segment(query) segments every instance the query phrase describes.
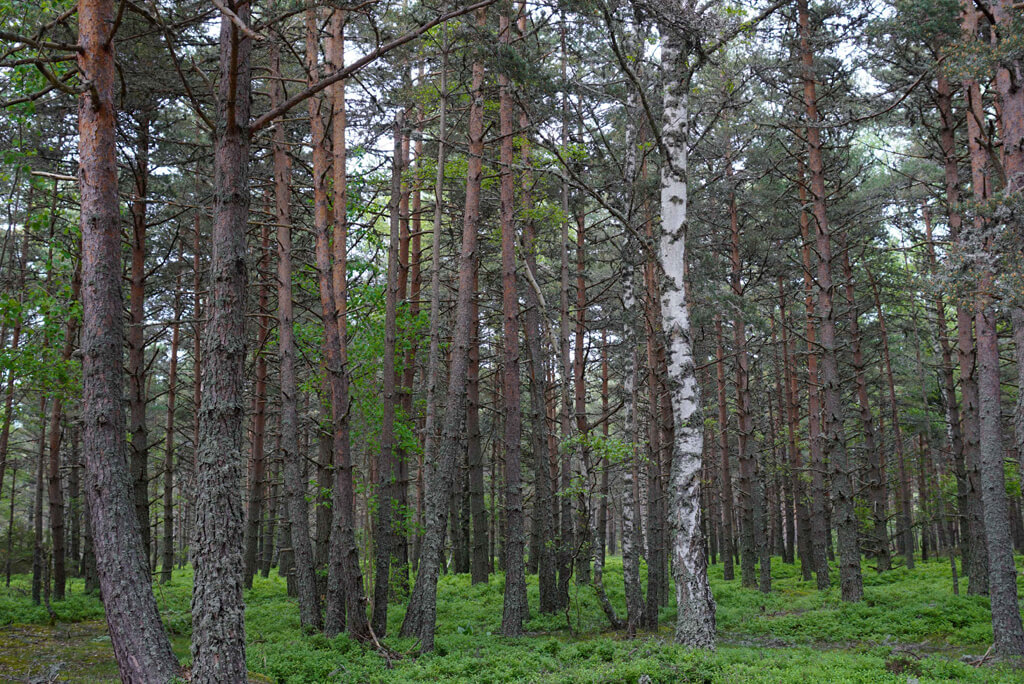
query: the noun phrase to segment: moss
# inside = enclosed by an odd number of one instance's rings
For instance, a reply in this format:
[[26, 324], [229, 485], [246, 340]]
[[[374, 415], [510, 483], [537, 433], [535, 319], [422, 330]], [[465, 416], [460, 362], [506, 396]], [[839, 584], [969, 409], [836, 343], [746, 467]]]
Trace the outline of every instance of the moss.
[[[439, 581], [437, 651], [417, 658], [415, 640], [388, 637], [385, 642], [397, 657], [386, 658], [342, 635], [332, 639], [300, 630], [297, 602], [288, 597], [282, 577], [257, 578], [247, 594], [248, 665], [255, 681], [298, 683], [309, 682], [558, 682], [587, 683], [636, 682], [645, 676], [652, 682], [763, 682], [804, 684], [815, 681], [863, 683], [921, 681], [1007, 682], [1023, 680], [1020, 672], [1003, 665], [976, 668], [959, 661], [960, 655], [984, 653], [991, 640], [987, 597], [953, 596], [945, 560], [879, 575], [865, 567], [865, 600], [857, 605], [841, 602], [837, 589], [821, 592], [800, 579], [799, 567], [773, 563], [774, 591], [768, 596], [721, 579], [721, 566], [710, 568], [711, 583], [718, 605], [719, 649], [713, 653], [686, 650], [670, 642], [674, 605], [661, 609], [662, 630], [631, 641], [610, 631], [591, 587], [572, 586], [569, 614], [531, 615], [523, 639], [500, 637], [503, 577], [494, 575], [488, 584], [471, 585], [468, 575], [445, 575]], [[0, 629], [0, 677], [23, 678], [48, 663], [67, 662], [63, 681], [116, 681], [116, 673], [98, 599], [82, 595], [81, 582], [72, 582], [67, 600], [53, 604], [61, 622], [49, 628], [46, 611], [30, 605], [26, 578], [20, 576], [9, 591], [0, 591], [0, 620], [20, 623]], [[176, 652], [185, 664], [189, 657], [191, 573], [178, 571], [171, 583], [153, 587]], [[605, 571], [605, 589], [620, 614], [624, 612], [621, 559], [610, 558]], [[398, 634], [405, 606], [394, 605], [389, 612], [389, 634]], [[529, 577], [528, 591], [532, 607], [538, 604], [536, 577]]]

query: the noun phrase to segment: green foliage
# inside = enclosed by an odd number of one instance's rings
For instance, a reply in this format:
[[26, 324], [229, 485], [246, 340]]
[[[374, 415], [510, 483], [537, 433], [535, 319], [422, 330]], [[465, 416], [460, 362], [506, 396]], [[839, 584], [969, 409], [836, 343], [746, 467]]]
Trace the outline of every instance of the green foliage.
[[[343, 635], [333, 639], [301, 631], [295, 600], [287, 597], [283, 577], [256, 578], [253, 589], [246, 592], [249, 669], [276, 682], [298, 683], [311, 682], [636, 682], [646, 675], [653, 682], [888, 682], [904, 684], [910, 676], [922, 683], [944, 681], [987, 682], [1020, 681], [1019, 673], [1006, 666], [972, 667], [958, 660], [961, 653], [983, 653], [991, 640], [987, 597], [952, 596], [947, 561], [920, 562], [913, 572], [901, 567], [880, 575], [865, 567], [865, 600], [858, 604], [843, 604], [837, 588], [822, 593], [800, 578], [799, 567], [773, 563], [774, 591], [768, 595], [722, 580], [720, 565], [709, 570], [718, 607], [719, 649], [713, 653], [689, 650], [671, 643], [674, 606], [661, 609], [661, 630], [631, 641], [609, 631], [592, 587], [574, 584], [570, 592], [570, 627], [565, 614], [541, 615], [534, 612], [525, 627], [529, 637], [510, 639], [500, 636], [504, 580], [499, 573], [487, 584], [472, 585], [468, 575], [445, 575], [439, 581], [437, 647], [434, 653], [417, 657], [415, 640], [387, 637], [386, 644], [402, 657], [389, 660]], [[191, 571], [177, 571], [171, 583], [154, 587], [164, 620], [179, 656], [186, 657], [190, 632]], [[0, 591], [0, 624], [47, 624], [46, 608], [32, 606], [28, 597], [29, 577], [18, 576], [8, 591]], [[97, 597], [83, 595], [81, 580], [72, 580], [68, 600], [52, 604], [61, 623], [99, 624], [103, 609]], [[605, 571], [605, 590], [620, 614], [624, 608], [621, 559], [609, 558]], [[389, 634], [396, 634], [404, 616], [405, 605], [393, 605], [389, 615]], [[528, 589], [531, 605], [538, 605], [536, 577], [529, 577]], [[0, 666], [7, 655], [0, 644]]]

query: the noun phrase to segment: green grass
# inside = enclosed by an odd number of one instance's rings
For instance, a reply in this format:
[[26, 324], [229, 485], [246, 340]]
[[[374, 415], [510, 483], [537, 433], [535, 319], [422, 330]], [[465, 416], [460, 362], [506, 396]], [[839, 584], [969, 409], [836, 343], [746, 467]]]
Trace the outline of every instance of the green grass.
[[[503, 576], [493, 575], [489, 584], [472, 586], [467, 575], [443, 576], [439, 584], [436, 652], [416, 658], [414, 640], [389, 637], [385, 643], [402, 657], [391, 661], [343, 636], [332, 639], [300, 630], [296, 602], [287, 596], [282, 578], [258, 578], [246, 596], [249, 669], [276, 682], [635, 682], [645, 674], [655, 682], [900, 682], [909, 681], [1022, 682], [1024, 672], [1005, 664], [974, 667], [959, 660], [963, 654], [983, 654], [991, 642], [987, 597], [953, 596], [947, 561], [922, 563], [912, 572], [899, 568], [880, 576], [865, 566], [865, 601], [852, 605], [841, 602], [837, 588], [822, 593], [800, 578], [798, 568], [773, 562], [773, 592], [768, 595], [722, 580], [720, 565], [709, 570], [718, 609], [719, 649], [713, 653], [691, 651], [671, 643], [675, 606], [661, 609], [661, 631], [630, 641], [610, 630], [590, 587], [572, 586], [569, 614], [538, 615], [536, 577], [529, 578], [529, 597], [534, 610], [522, 639], [500, 637]], [[68, 600], [52, 603], [59, 623], [51, 628], [46, 610], [30, 603], [28, 577], [17, 577], [9, 590], [0, 590], [0, 678], [39, 672], [46, 662], [63, 662], [66, 681], [103, 681], [117, 676], [102, 628], [102, 606], [95, 597], [83, 596], [80, 580], [71, 582]], [[154, 588], [177, 654], [187, 663], [189, 656], [191, 573], [178, 571], [172, 583]], [[621, 560], [612, 558], [604, 574], [607, 592], [621, 614], [624, 608]], [[389, 631], [396, 634], [404, 614], [404, 598], [391, 605]]]

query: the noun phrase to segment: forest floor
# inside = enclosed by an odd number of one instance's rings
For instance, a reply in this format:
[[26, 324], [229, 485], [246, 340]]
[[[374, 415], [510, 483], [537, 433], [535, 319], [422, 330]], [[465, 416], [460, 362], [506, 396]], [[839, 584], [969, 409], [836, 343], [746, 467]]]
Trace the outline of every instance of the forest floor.
[[[767, 595], [723, 580], [721, 564], [709, 569], [718, 611], [719, 649], [713, 653], [688, 651], [671, 643], [676, 609], [671, 605], [660, 610], [661, 630], [630, 640], [610, 630], [590, 587], [572, 586], [570, 611], [557, 615], [537, 615], [537, 577], [528, 578], [533, 613], [522, 639], [500, 637], [504, 576], [492, 575], [490, 584], [471, 586], [468, 575], [442, 576], [439, 587], [436, 650], [431, 654], [415, 657], [416, 644], [410, 639], [386, 638], [393, 655], [386, 657], [343, 636], [332, 639], [300, 631], [296, 601], [288, 597], [281, 577], [256, 578], [254, 588], [246, 593], [249, 667], [256, 681], [285, 682], [635, 682], [645, 674], [654, 682], [887, 682], [908, 684], [942, 681], [983, 682], [1024, 682], [1024, 670], [984, 657], [992, 639], [987, 597], [965, 596], [966, 582], [961, 582], [961, 596], [953, 596], [948, 560], [918, 562], [915, 571], [899, 567], [880, 575], [865, 565], [863, 603], [844, 604], [837, 587], [820, 593], [812, 582], [801, 581], [798, 567], [784, 565], [773, 558], [773, 592]], [[51, 603], [57, 619], [53, 624], [45, 607], [31, 605], [28, 576], [19, 576], [8, 589], [0, 588], [0, 682], [115, 682], [117, 675], [99, 601], [83, 594], [81, 580], [71, 581], [67, 600]], [[191, 576], [187, 570], [177, 572], [171, 584], [154, 586], [177, 655], [188, 663]], [[624, 609], [621, 559], [610, 557], [605, 574], [605, 588], [620, 614]], [[403, 618], [405, 597], [397, 596], [389, 613], [389, 631], [396, 634]], [[1024, 567], [1024, 557], [1016, 557], [1018, 569]]]

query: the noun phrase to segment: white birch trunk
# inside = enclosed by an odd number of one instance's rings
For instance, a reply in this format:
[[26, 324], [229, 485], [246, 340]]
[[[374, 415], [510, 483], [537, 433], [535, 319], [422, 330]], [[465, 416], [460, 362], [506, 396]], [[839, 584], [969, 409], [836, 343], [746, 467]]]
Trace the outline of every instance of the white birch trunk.
[[662, 318], [668, 358], [667, 380], [675, 424], [675, 438], [668, 490], [669, 514], [672, 536], [672, 566], [678, 609], [675, 640], [690, 647], [715, 648], [715, 605], [708, 582], [707, 565], [700, 526], [700, 483], [703, 430], [684, 283], [687, 212], [687, 99], [690, 77], [682, 36], [664, 26], [661, 58], [665, 86], [662, 138], [668, 159], [663, 160], [661, 179], [662, 230], [658, 255], [662, 276]]

